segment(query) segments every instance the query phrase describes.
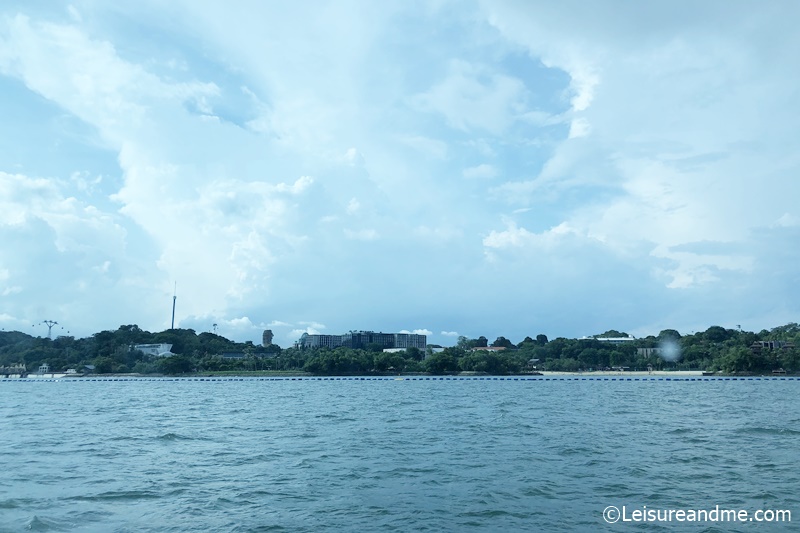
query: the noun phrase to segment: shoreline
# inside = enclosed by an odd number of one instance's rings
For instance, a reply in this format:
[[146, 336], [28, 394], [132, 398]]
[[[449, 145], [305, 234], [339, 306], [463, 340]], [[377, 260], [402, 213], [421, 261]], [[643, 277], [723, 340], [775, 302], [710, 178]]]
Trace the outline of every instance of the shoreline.
[[291, 371], [219, 372], [211, 372], [176, 374], [148, 374], [126, 373], [115, 374], [57, 375], [0, 376], [0, 381], [73, 380], [109, 379], [174, 378], [203, 379], [228, 378], [337, 378], [354, 377], [369, 378], [450, 377], [474, 378], [485, 377], [502, 377], [506, 378], [521, 377], [539, 378], [560, 377], [671, 377], [680, 378], [705, 377], [730, 378], [763, 377], [777, 377], [797, 376], [797, 374], [735, 374], [715, 373], [699, 370], [681, 370], [627, 371], [613, 370], [609, 371], [568, 372], [564, 371], [540, 371], [529, 373], [498, 375], [474, 372], [466, 372], [447, 374], [409, 373], [340, 374], [315, 374]]
[[[671, 371], [665, 370], [655, 371], [617, 371], [599, 371], [573, 372], [539, 371], [544, 376], [634, 376], [638, 377], [645, 376], [678, 376], [682, 377], [693, 376], [703, 376], [708, 371], [696, 370]], [[725, 374], [714, 373], [713, 376], [722, 376]]]

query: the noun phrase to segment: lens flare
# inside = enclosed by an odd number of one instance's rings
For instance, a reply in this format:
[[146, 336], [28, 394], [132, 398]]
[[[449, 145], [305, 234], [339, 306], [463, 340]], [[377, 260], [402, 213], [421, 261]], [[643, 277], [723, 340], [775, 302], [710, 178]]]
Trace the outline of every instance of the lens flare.
[[661, 342], [659, 346], [660, 350], [660, 357], [668, 362], [675, 362], [681, 359], [681, 349], [679, 345], [676, 341], [670, 339], [666, 339]]

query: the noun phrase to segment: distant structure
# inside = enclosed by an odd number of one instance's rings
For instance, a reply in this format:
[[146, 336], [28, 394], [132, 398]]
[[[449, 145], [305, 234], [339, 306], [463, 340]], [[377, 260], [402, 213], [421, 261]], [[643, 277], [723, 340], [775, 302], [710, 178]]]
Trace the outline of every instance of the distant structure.
[[648, 348], [637, 348], [637, 356], [644, 357], [662, 356], [663, 349], [656, 347], [650, 347]]
[[138, 350], [142, 352], [146, 355], [161, 357], [166, 357], [174, 355], [171, 351], [172, 344], [165, 344], [138, 344], [131, 347], [134, 350]]
[[45, 320], [40, 323], [46, 325], [48, 328], [48, 339], [52, 339], [52, 327], [59, 324], [58, 323], [58, 322], [50, 320]]
[[792, 342], [776, 340], [772, 340], [768, 341], [754, 341], [750, 347], [751, 352], [758, 354], [762, 352], [762, 350], [789, 350], [795, 348], [795, 344]]
[[268, 329], [263, 331], [262, 338], [262, 345], [263, 347], [267, 347], [271, 345], [272, 344], [273, 336], [273, 332]]
[[364, 349], [374, 345], [384, 349], [390, 349], [394, 348], [401, 349], [416, 348], [424, 352], [427, 345], [427, 335], [408, 333], [388, 333], [368, 331], [352, 331], [342, 335], [325, 335], [304, 333], [294, 345], [299, 348], [328, 347], [329, 348], [344, 347], [356, 349]]
[[23, 377], [27, 374], [27, 370], [25, 364], [15, 364], [8, 366], [0, 366], [0, 377], [4, 378], [8, 378], [13, 376], [18, 377]]
[[470, 349], [471, 352], [484, 351], [494, 352], [498, 352], [503, 351], [507, 349], [505, 346], [488, 346], [484, 347], [474, 347]]
[[172, 316], [171, 325], [171, 329], [174, 329], [175, 309], [176, 309], [176, 297], [177, 299], [176, 292], [176, 283], [175, 281], [173, 297]]
[[623, 344], [631, 342], [635, 342], [637, 339], [634, 337], [582, 337], [577, 340], [595, 340], [600, 342], [604, 342], [612, 344]]

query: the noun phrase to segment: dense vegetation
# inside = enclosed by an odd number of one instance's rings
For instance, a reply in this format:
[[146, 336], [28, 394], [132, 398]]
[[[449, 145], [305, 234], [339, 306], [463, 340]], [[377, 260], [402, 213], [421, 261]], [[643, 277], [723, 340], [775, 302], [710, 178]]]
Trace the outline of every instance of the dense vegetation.
[[[485, 336], [470, 340], [461, 336], [456, 346], [434, 353], [430, 347], [426, 355], [415, 349], [394, 353], [384, 353], [377, 347], [365, 350], [344, 348], [328, 349], [282, 349], [275, 345], [264, 347], [249, 342], [237, 343], [212, 333], [197, 333], [190, 329], [174, 329], [153, 333], [142, 330], [137, 325], [125, 325], [114, 331], [102, 331], [87, 338], [59, 337], [53, 340], [28, 335], [18, 332], [0, 332], [0, 368], [22, 363], [32, 372], [42, 363], [48, 363], [54, 372], [74, 368], [81, 372], [89, 370], [99, 373], [153, 373], [176, 374], [193, 372], [270, 370], [275, 371], [302, 371], [318, 374], [347, 374], [421, 372], [440, 374], [464, 371], [505, 374], [538, 370], [561, 371], [598, 370], [623, 367], [632, 370], [704, 370], [731, 373], [768, 373], [778, 370], [800, 372], [800, 325], [794, 323], [757, 333], [712, 326], [703, 332], [682, 336], [676, 330], [664, 330], [658, 335], [618, 344], [597, 340], [606, 337], [626, 337], [625, 333], [612, 330], [590, 339], [549, 339], [543, 334], [526, 338], [516, 345], [501, 336], [490, 344]], [[170, 343], [175, 356], [154, 358], [132, 348], [133, 344]], [[666, 348], [660, 355], [640, 348]], [[224, 357], [225, 353], [239, 353], [243, 358]], [[501, 351], [479, 350], [487, 347], [505, 348]], [[781, 341], [762, 347], [762, 341]]]

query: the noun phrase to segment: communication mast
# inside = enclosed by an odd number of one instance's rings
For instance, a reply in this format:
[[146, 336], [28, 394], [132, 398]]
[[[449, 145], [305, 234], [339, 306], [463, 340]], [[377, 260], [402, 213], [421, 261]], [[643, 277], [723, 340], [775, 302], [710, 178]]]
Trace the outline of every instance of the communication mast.
[[175, 309], [176, 307], [176, 297], [177, 299], [176, 292], [176, 283], [175, 281], [173, 297], [172, 318], [171, 325], [171, 329], [174, 329]]

